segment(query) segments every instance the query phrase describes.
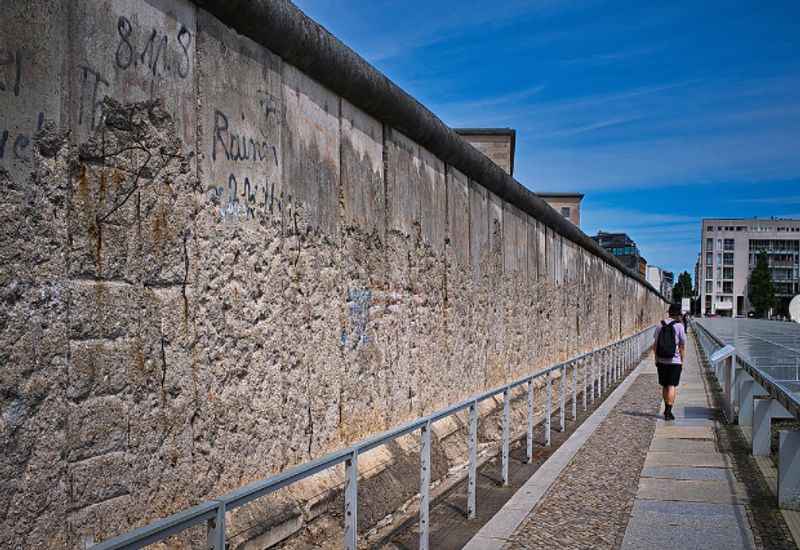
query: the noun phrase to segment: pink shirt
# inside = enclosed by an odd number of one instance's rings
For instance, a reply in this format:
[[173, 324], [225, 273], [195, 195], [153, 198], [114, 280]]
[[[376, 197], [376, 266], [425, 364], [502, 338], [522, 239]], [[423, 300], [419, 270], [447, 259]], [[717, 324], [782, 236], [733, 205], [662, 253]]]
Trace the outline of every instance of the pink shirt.
[[[680, 321], [676, 321], [672, 328], [675, 332], [676, 348], [674, 357], [670, 358], [666, 358], [656, 357], [656, 363], [667, 364], [675, 364], [682, 365], [683, 362], [680, 353], [680, 345], [685, 345], [687, 340], [684, 326]], [[660, 331], [662, 329], [662, 325], [660, 322], [654, 333], [654, 342], [657, 342]], [[669, 318], [662, 321], [667, 324], [671, 323], [675, 320]]]

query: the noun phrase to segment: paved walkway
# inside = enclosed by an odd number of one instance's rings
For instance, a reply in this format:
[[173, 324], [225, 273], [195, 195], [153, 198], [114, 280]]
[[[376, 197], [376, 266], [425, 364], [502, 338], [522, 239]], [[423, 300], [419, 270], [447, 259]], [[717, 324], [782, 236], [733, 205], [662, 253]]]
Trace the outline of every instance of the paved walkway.
[[673, 423], [661, 420], [660, 394], [651, 357], [630, 376], [634, 377], [624, 393], [543, 496], [529, 510], [525, 518], [505, 541], [496, 540], [487, 548], [524, 549], [528, 548], [615, 549], [633, 550], [658, 548], [705, 549], [724, 549], [755, 548], [748, 518], [746, 489], [736, 480], [730, 457], [719, 452], [715, 433], [717, 412], [711, 406], [692, 342], [690, 342]]
[[730, 456], [719, 452], [715, 434], [718, 412], [712, 409], [693, 344], [690, 340], [675, 412], [676, 420], [669, 423], [659, 419], [642, 469], [632, 515], [626, 530], [622, 546], [623, 550], [661, 548], [734, 549], [755, 547], [745, 505], [748, 501], [746, 487], [735, 478]]

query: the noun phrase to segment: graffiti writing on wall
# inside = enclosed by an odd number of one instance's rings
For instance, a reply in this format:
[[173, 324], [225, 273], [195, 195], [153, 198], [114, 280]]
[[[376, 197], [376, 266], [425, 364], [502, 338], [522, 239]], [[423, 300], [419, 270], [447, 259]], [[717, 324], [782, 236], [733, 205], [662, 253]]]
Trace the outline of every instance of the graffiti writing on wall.
[[[29, 128], [13, 128], [9, 127], [0, 129], [0, 162], [7, 159], [21, 161], [26, 161], [30, 159], [30, 148], [34, 134], [44, 126], [44, 112], [39, 111], [36, 117], [36, 122]], [[13, 98], [19, 97], [22, 91], [23, 61], [24, 57], [22, 49], [6, 48], [0, 48], [0, 94], [5, 94]]]
[[[242, 221], [256, 218], [257, 213], [270, 214], [283, 211], [285, 202], [281, 191], [276, 196], [275, 183], [269, 178], [279, 167], [278, 147], [269, 140], [265, 131], [276, 111], [276, 99], [263, 91], [256, 112], [255, 120], [250, 120], [243, 112], [240, 116], [232, 116], [220, 108], [214, 109], [212, 134], [210, 139], [212, 171], [217, 174], [223, 173], [225, 179], [222, 185], [215, 183], [207, 188], [208, 197], [222, 221]], [[236, 125], [240, 119], [243, 127]], [[289, 205], [291, 198], [287, 197]]]
[[239, 181], [235, 175], [231, 173], [226, 186], [209, 185], [206, 189], [207, 198], [214, 208], [217, 215], [221, 221], [226, 222], [245, 221], [259, 217], [267, 217], [280, 216], [292, 223], [297, 213], [293, 207], [293, 199], [291, 195], [286, 195], [281, 191], [276, 192], [275, 183], [266, 178], [262, 184], [257, 183], [252, 184], [248, 176]]
[[79, 65], [78, 68], [80, 83], [78, 125], [88, 124], [91, 129], [95, 129], [99, 123], [99, 119], [98, 112], [102, 103], [103, 92], [110, 85], [107, 79], [102, 76], [98, 71], [87, 65]]
[[231, 129], [228, 115], [218, 109], [214, 111], [214, 127], [212, 139], [212, 162], [224, 156], [225, 160], [236, 162], [249, 162], [253, 163], [264, 162], [274, 162], [278, 166], [277, 146], [257, 136], [238, 133]]
[[30, 155], [29, 148], [32, 142], [32, 136], [43, 127], [44, 121], [44, 112], [39, 112], [37, 116], [37, 121], [35, 126], [30, 133], [21, 132], [15, 135], [11, 134], [9, 129], [4, 129], [0, 130], [0, 160], [6, 159], [6, 150], [10, 151], [8, 157], [18, 160], [26, 161], [30, 159]]
[[22, 72], [22, 51], [19, 49], [14, 50], [5, 48], [0, 48], [0, 92], [9, 92], [16, 96], [20, 95]]
[[340, 343], [343, 348], [354, 350], [361, 346], [366, 345], [370, 340], [368, 333], [369, 310], [372, 300], [372, 292], [368, 289], [349, 289], [347, 296], [347, 304], [349, 316], [349, 329], [344, 329], [341, 334]]
[[[177, 30], [166, 32], [156, 28], [144, 29], [134, 27], [127, 17], [119, 15], [116, 25], [116, 49], [107, 53], [113, 57], [113, 63], [119, 75], [124, 75], [131, 71], [137, 71], [135, 76], [138, 86], [148, 89], [150, 99], [156, 99], [159, 83], [165, 79], [184, 80], [190, 75], [192, 62], [190, 46], [193, 40], [192, 33], [182, 24], [177, 24]], [[84, 63], [77, 66], [79, 86], [79, 101], [78, 124], [84, 125], [93, 130], [97, 128], [101, 121], [101, 110], [103, 96], [113, 95], [111, 78], [95, 66]], [[122, 94], [129, 93], [126, 87]], [[127, 83], [130, 77], [125, 77]]]
[[182, 79], [188, 78], [191, 66], [190, 46], [192, 42], [192, 34], [184, 25], [180, 25], [174, 35], [165, 33], [159, 29], [153, 28], [148, 32], [142, 29], [135, 30], [129, 19], [124, 16], [119, 16], [117, 23], [118, 44], [114, 56], [116, 66], [123, 71], [133, 67], [143, 66], [154, 78], [164, 75], [175, 75]]

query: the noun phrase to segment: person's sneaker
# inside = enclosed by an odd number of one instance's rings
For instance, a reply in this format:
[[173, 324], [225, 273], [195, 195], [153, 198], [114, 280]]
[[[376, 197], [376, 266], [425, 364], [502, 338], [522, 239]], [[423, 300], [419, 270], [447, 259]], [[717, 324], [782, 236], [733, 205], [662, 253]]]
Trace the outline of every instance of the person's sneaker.
[[664, 415], [666, 420], [669, 421], [675, 420], [675, 416], [673, 415], [671, 411], [669, 412], [665, 412], [665, 414]]

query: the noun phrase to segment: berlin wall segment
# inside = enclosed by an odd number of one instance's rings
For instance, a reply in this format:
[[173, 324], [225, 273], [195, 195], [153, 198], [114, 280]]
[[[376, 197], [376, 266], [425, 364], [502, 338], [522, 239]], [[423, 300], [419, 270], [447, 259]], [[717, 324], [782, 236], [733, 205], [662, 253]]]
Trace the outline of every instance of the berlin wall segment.
[[[260, 478], [642, 328], [657, 319], [663, 306], [655, 294], [444, 162], [417, 143], [185, 0], [47, 2], [12, 0], [0, 22], [0, 138], [2, 306], [0, 341], [0, 442], [5, 449], [0, 496], [2, 547], [71, 548], [101, 540]], [[271, 541], [268, 526], [310, 513], [313, 494], [336, 488], [338, 472], [326, 478], [308, 481], [247, 508], [231, 519], [236, 527], [253, 527], [248, 535]], [[447, 423], [433, 433], [442, 464], [433, 471], [434, 479], [462, 460], [462, 425]], [[365, 456], [361, 467], [374, 478], [412, 452], [403, 445]], [[414, 479], [362, 516], [366, 529], [414, 495]], [[488, 425], [480, 436], [486, 441], [500, 436]]]

